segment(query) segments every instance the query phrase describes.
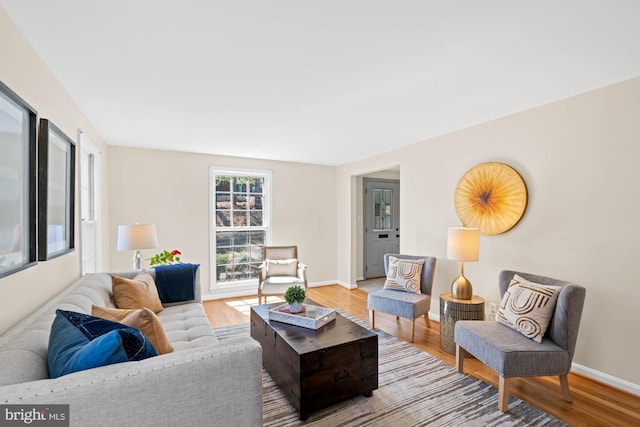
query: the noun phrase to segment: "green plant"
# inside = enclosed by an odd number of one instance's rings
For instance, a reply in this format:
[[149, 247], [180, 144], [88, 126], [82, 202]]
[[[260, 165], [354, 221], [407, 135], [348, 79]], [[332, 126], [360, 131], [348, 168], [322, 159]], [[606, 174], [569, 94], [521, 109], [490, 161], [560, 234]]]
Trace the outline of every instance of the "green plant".
[[159, 253], [148, 259], [150, 262], [150, 266], [171, 264], [180, 262], [180, 257], [176, 255], [181, 255], [181, 252], [178, 250], [174, 250], [170, 252], [165, 250], [163, 252]]
[[306, 293], [304, 289], [297, 285], [295, 285], [288, 288], [285, 293], [284, 297], [287, 303], [290, 304], [297, 302], [298, 303], [302, 303], [306, 297]]

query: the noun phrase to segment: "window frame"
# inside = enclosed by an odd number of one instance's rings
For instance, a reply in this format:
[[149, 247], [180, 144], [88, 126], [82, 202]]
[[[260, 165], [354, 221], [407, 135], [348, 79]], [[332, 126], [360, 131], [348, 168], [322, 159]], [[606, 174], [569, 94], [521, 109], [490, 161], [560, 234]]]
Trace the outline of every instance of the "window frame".
[[[75, 142], [49, 120], [40, 118], [38, 151], [38, 259], [43, 262], [75, 251], [75, 198], [76, 148]], [[51, 177], [54, 167], [50, 163], [49, 155], [55, 143], [60, 143], [64, 148], [64, 211], [64, 238], [52, 243], [63, 243], [64, 246], [54, 250], [49, 247], [50, 243], [49, 228], [50, 222], [49, 201], [53, 194], [51, 188], [53, 184]]]
[[30, 267], [37, 263], [37, 160], [37, 111], [0, 80], [0, 92], [23, 113], [27, 120], [23, 124], [23, 130], [27, 130], [27, 136], [23, 132], [22, 151], [23, 155], [22, 174], [23, 178], [22, 199], [22, 212], [21, 223], [23, 227], [22, 238], [26, 244], [22, 250], [24, 261], [12, 268], [0, 271], [0, 278], [5, 277]]
[[[226, 231], [231, 232], [236, 231], [265, 230], [265, 245], [270, 245], [272, 233], [272, 206], [271, 202], [272, 196], [272, 172], [268, 170], [230, 168], [211, 166], [209, 175], [210, 189], [210, 211], [209, 215], [210, 219], [210, 246], [211, 250], [210, 261], [210, 290], [214, 291], [237, 290], [237, 288], [249, 287], [254, 288], [257, 284], [257, 278], [228, 281], [222, 282], [218, 280], [216, 259], [217, 249], [217, 233]], [[229, 176], [256, 177], [264, 179], [263, 192], [263, 207], [262, 211], [263, 219], [263, 225], [259, 227], [245, 226], [247, 227], [218, 227], [216, 223], [216, 176]]]

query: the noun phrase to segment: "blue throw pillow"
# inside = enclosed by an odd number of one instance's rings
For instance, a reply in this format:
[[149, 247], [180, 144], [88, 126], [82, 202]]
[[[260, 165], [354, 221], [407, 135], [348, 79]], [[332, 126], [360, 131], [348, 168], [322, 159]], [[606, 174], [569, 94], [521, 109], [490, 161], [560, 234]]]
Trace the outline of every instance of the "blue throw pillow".
[[157, 355], [156, 350], [140, 330], [115, 322], [81, 313], [60, 310], [56, 310], [56, 317], [53, 322], [49, 339], [48, 358], [48, 363], [50, 378], [56, 378], [60, 376], [79, 371], [117, 363], [135, 360], [141, 360]]

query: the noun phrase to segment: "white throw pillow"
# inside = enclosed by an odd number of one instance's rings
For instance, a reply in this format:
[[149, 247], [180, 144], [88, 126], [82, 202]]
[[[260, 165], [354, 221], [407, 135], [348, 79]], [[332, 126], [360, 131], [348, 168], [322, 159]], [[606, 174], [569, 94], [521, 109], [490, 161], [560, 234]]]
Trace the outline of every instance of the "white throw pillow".
[[561, 287], [557, 286], [551, 286], [530, 282], [516, 274], [510, 283], [508, 288], [503, 297], [496, 315], [496, 321], [515, 330], [539, 343], [541, 342], [550, 322]]
[[294, 259], [274, 260], [266, 259], [267, 275], [268, 277], [273, 276], [297, 276], [298, 260]]
[[424, 260], [418, 260], [400, 259], [389, 255], [389, 264], [386, 281], [385, 280], [384, 289], [392, 289], [421, 294], [421, 281], [422, 271], [424, 264]]

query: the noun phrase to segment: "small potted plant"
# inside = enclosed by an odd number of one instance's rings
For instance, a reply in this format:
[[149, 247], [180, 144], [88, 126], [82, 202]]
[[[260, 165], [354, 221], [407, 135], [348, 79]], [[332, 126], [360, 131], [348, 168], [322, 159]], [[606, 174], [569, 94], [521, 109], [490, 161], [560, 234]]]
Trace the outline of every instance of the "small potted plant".
[[298, 313], [302, 311], [302, 304], [306, 297], [306, 293], [304, 289], [298, 285], [294, 285], [287, 289], [284, 295], [285, 300], [289, 304], [289, 308], [291, 313]]

